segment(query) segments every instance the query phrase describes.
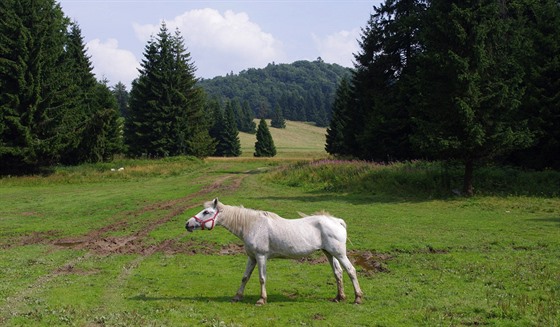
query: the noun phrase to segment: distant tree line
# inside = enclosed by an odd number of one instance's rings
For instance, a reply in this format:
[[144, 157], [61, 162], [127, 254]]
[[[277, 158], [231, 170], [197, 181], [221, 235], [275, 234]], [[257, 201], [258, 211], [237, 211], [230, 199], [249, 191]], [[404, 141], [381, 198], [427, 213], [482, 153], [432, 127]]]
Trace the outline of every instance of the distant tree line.
[[[325, 63], [320, 57], [316, 61], [299, 61], [289, 64], [278, 64], [272, 63], [261, 69], [252, 68], [241, 72], [236, 75], [232, 73], [224, 77], [220, 76], [210, 79], [201, 80], [199, 84], [210, 96], [230, 100], [237, 99], [241, 102], [247, 104], [257, 118], [273, 118], [276, 126], [281, 126], [283, 120], [302, 121], [314, 122], [318, 126], [327, 127], [332, 113], [332, 104], [337, 85], [341, 78], [350, 76], [350, 70], [339, 65]], [[278, 125], [276, 123], [279, 118]]]
[[110, 161], [115, 154], [125, 154], [132, 157], [154, 158], [179, 155], [205, 156], [240, 156], [239, 131], [260, 135], [254, 120], [254, 114], [247, 101], [240, 102], [237, 98], [218, 101], [207, 97], [194, 74], [196, 70], [179, 32], [171, 33], [163, 22], [158, 34], [147, 42], [138, 78], [133, 81], [130, 93], [120, 81], [111, 90], [106, 83], [95, 79], [78, 24], [65, 17], [60, 6], [53, 0], [1, 1], [0, 43], [0, 174], [22, 174], [39, 172], [59, 164], [70, 165]]
[[475, 164], [489, 161], [520, 165], [531, 168], [560, 168], [560, 2], [556, 0], [515, 0], [511, 1], [491, 0], [386, 0], [374, 10], [362, 31], [360, 50], [355, 56], [355, 66], [351, 78], [341, 81], [336, 92], [332, 117], [327, 135], [326, 150], [332, 154], [385, 162], [415, 159], [457, 160], [465, 165], [464, 194], [473, 194], [472, 176]]

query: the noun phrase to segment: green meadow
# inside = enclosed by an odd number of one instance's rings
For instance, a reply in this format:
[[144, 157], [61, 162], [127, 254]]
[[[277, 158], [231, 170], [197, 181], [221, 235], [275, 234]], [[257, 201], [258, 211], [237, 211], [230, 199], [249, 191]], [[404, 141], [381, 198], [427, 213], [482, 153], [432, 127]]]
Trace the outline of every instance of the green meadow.
[[[108, 164], [60, 167], [48, 176], [5, 177], [0, 180], [0, 326], [433, 326], [559, 326], [560, 319], [560, 221], [559, 176], [553, 172], [530, 173], [491, 167], [477, 171], [477, 196], [466, 199], [450, 192], [460, 180], [460, 171], [434, 163], [404, 163], [388, 165], [330, 160], [299, 161], [298, 157], [321, 156], [322, 148], [306, 151], [289, 142], [275, 159], [172, 158], [163, 160], [123, 160]], [[352, 287], [345, 275], [347, 303], [330, 303], [337, 289], [330, 267], [320, 254], [300, 260], [270, 260], [267, 271], [268, 305], [255, 307], [259, 294], [258, 279], [253, 276], [240, 303], [230, 302], [240, 283], [246, 260], [241, 242], [223, 228], [186, 233], [184, 222], [202, 208], [202, 203], [217, 196], [223, 203], [273, 211], [288, 219], [323, 210], [348, 222], [349, 255], [356, 267], [365, 296], [363, 305], [354, 305]]]

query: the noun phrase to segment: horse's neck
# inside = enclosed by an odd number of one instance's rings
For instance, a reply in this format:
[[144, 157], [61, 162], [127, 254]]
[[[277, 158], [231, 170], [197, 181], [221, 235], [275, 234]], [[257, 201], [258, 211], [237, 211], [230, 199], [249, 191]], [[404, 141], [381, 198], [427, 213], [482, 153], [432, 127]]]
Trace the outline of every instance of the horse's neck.
[[222, 226], [242, 240], [245, 230], [250, 225], [247, 219], [248, 219], [245, 210], [249, 210], [242, 208], [225, 205], [223, 205], [218, 208], [220, 212], [216, 223]]

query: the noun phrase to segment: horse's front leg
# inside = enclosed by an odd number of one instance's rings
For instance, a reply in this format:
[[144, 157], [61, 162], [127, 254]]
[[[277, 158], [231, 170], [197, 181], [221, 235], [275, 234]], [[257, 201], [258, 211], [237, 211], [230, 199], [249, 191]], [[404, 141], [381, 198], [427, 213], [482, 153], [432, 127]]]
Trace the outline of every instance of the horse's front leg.
[[245, 287], [247, 283], [250, 278], [253, 271], [255, 267], [257, 262], [255, 258], [248, 256], [248, 258], [245, 271], [242, 278], [241, 284], [235, 296], [233, 297], [232, 302], [236, 302], [240, 301], [243, 297]]
[[266, 260], [267, 260], [266, 256], [262, 255], [257, 255], [256, 259], [259, 271], [259, 278], [261, 289], [261, 296], [259, 300], [257, 301], [256, 305], [261, 305], [266, 304], [267, 300], [267, 296], [265, 284], [266, 282]]

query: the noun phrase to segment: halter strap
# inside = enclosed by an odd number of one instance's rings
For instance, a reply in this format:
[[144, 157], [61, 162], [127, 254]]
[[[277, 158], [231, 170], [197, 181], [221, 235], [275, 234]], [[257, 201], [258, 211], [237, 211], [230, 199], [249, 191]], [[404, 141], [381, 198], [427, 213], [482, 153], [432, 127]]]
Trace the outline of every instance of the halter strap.
[[214, 228], [215, 224], [215, 220], [218, 214], [219, 214], [219, 210], [216, 210], [216, 212], [213, 217], [206, 220], [203, 220], [195, 216], [193, 216], [194, 219], [201, 224], [201, 229], [203, 230], [205, 229], [205, 225], [206, 223], [211, 221], [212, 223], [211, 227], [207, 230], [211, 230]]

